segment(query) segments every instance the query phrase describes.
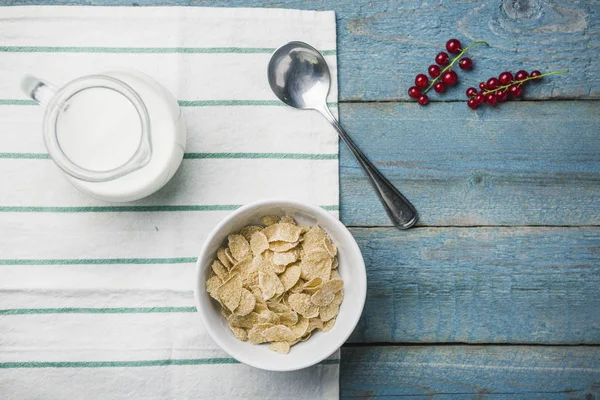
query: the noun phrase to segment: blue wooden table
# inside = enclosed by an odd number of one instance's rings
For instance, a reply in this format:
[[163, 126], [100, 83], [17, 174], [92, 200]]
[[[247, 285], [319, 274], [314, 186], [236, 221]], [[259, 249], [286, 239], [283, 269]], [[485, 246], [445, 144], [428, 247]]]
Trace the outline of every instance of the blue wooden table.
[[[592, 0], [566, 2], [542, 0], [437, 1], [279, 0], [0, 0], [1, 5], [45, 4], [243, 6], [331, 10], [337, 11], [341, 119], [366, 154], [418, 208], [421, 218], [417, 228], [400, 232], [393, 228], [362, 172], [345, 147], [340, 148], [341, 218], [351, 228], [362, 249], [369, 273], [368, 299], [361, 322], [342, 352], [341, 394], [345, 398], [381, 398], [600, 399], [600, 85], [600, 2]], [[423, 72], [451, 36], [467, 43], [478, 39], [489, 42], [490, 48], [476, 47], [470, 51], [477, 64], [473, 72], [461, 74], [461, 83], [423, 108], [408, 99], [407, 91], [417, 73]], [[503, 71], [522, 69], [548, 71], [568, 68], [571, 72], [528, 87], [524, 99], [473, 112], [466, 107], [464, 89]]]

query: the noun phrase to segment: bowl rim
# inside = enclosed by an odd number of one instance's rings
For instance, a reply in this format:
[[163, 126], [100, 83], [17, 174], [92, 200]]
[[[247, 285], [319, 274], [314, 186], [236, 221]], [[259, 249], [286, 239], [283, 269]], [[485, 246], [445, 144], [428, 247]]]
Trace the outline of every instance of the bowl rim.
[[[314, 365], [328, 358], [344, 344], [357, 326], [365, 306], [367, 291], [367, 279], [366, 268], [362, 254], [354, 237], [345, 225], [329, 212], [317, 206], [289, 199], [281, 199], [275, 198], [261, 200], [249, 203], [237, 209], [221, 220], [212, 230], [205, 240], [196, 262], [194, 289], [194, 294], [197, 311], [204, 326], [209, 335], [221, 349], [240, 362], [253, 367], [263, 370], [283, 372], [303, 369]], [[324, 352], [323, 355], [304, 363], [287, 367], [266, 367], [252, 359], [239, 354], [234, 355], [228, 345], [223, 341], [218, 333], [208, 322], [206, 312], [202, 306], [200, 298], [202, 289], [200, 285], [201, 277], [204, 272], [201, 261], [217, 234], [227, 223], [241, 214], [249, 210], [266, 206], [288, 206], [301, 208], [316, 216], [320, 216], [348, 234], [351, 239], [349, 245], [356, 250], [360, 257], [357, 270], [362, 277], [359, 284], [359, 288], [363, 294], [360, 304], [360, 312], [356, 313], [351, 323], [352, 328], [347, 333], [340, 335], [339, 342], [331, 351]]]

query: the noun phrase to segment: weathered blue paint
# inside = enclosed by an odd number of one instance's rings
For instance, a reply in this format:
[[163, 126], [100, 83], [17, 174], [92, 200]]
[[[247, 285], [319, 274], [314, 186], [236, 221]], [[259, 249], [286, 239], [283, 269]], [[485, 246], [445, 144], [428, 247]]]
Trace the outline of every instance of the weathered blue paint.
[[[559, 101], [553, 102], [514, 102], [473, 112], [463, 103], [434, 104], [427, 107], [406, 103], [364, 103], [339, 105], [342, 123], [368, 156], [416, 207], [420, 214], [420, 224], [433, 226], [528, 225], [600, 225], [600, 103], [595, 101]], [[344, 145], [340, 143], [341, 217], [347, 225], [392, 225], [363, 173]]]
[[341, 398], [378, 399], [433, 399], [437, 400], [488, 399], [537, 399], [541, 400], [570, 399], [594, 400], [600, 397], [600, 347], [490, 346], [380, 346], [374, 347], [343, 348], [342, 352], [341, 373]]
[[393, 228], [353, 228], [352, 232], [361, 247], [367, 268], [368, 283], [367, 302], [359, 325], [349, 340], [353, 343], [437, 343], [441, 342], [478, 343], [600, 344], [600, 264], [598, 260], [600, 249], [600, 228], [497, 227], [491, 228], [419, 228], [401, 232]]

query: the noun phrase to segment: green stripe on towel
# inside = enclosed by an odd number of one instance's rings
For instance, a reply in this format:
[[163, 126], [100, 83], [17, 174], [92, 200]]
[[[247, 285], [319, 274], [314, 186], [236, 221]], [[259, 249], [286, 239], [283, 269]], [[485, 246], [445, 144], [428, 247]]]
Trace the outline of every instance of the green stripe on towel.
[[[229, 364], [242, 364], [233, 358], [204, 358], [202, 359], [174, 359], [152, 360], [126, 361], [87, 361], [55, 362], [8, 362], [0, 363], [0, 369], [29, 368], [100, 368], [123, 367], [142, 367], [165, 366], [200, 365]], [[340, 365], [340, 359], [334, 359], [332, 360], [325, 360], [320, 364], [325, 365]]]
[[[15, 53], [106, 53], [129, 54], [232, 54], [272, 54], [277, 48], [223, 47], [206, 47], [202, 48], [188, 47], [110, 47], [68, 46], [0, 46], [0, 52]], [[321, 53], [325, 56], [335, 55], [337, 50], [322, 50]]]
[[0, 105], [20, 105], [35, 106], [39, 104], [32, 100], [8, 99], [0, 99]]
[[[285, 106], [287, 105], [278, 100], [178, 100], [179, 105], [182, 107], [206, 107], [229, 106]], [[39, 104], [32, 100], [14, 99], [0, 99], [0, 105], [16, 105], [35, 106]], [[328, 107], [338, 107], [338, 102], [328, 102]]]
[[[81, 213], [112, 212], [170, 212], [193, 211], [232, 211], [242, 206], [240, 205], [156, 205], [154, 206], [86, 206], [68, 207], [46, 206], [0, 206], [0, 212], [9, 212], [32, 213], [38, 212], [61, 213]], [[338, 211], [340, 206], [334, 205], [321, 206], [324, 210], [331, 211]]]
[[177, 258], [110, 258], [88, 259], [0, 259], [0, 265], [83, 265], [117, 265], [122, 264], [137, 265], [160, 264], [177, 264], [196, 263], [196, 257], [179, 257]]
[[317, 154], [295, 153], [186, 153], [183, 159], [284, 159], [307, 160], [333, 160], [338, 159], [338, 154]]
[[[317, 154], [295, 153], [223, 153], [186, 153], [183, 158], [186, 159], [282, 159], [305, 160], [334, 160], [338, 159], [338, 154]], [[0, 153], [0, 159], [50, 159], [49, 154], [39, 153], [18, 153], [12, 152], [10, 153]]]
[[147, 313], [189, 313], [196, 312], [196, 307], [140, 307], [128, 308], [121, 307], [117, 308], [47, 308], [25, 309], [0, 309], [0, 315], [25, 315], [48, 314], [131, 314], [138, 313], [142, 314]]
[[11, 152], [13, 153], [0, 153], [0, 159], [46, 159], [44, 160], [50, 159], [49, 155], [44, 153], [17, 153]]
[[[288, 106], [281, 101], [277, 100], [178, 100], [179, 105], [183, 107], [204, 107], [227, 106]], [[330, 107], [337, 107], [339, 103], [335, 102], [329, 102], [326, 104]]]
[[97, 368], [120, 367], [144, 367], [161, 366], [184, 365], [228, 364], [239, 364], [240, 362], [232, 358], [206, 358], [204, 359], [174, 359], [152, 360], [128, 361], [83, 361], [61, 362], [10, 362], [0, 363], [0, 369], [21, 368]]
[[37, 206], [0, 206], [0, 212], [42, 212], [65, 213], [94, 212], [166, 212], [189, 211], [232, 211], [242, 206], [240, 205], [174, 205], [170, 206], [162, 205], [154, 206], [85, 206], [69, 207]]

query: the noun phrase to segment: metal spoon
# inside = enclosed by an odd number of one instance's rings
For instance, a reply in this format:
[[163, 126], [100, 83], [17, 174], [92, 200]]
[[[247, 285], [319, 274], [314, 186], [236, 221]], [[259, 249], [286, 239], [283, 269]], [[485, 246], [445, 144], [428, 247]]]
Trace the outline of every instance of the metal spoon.
[[416, 209], [381, 173], [367, 158], [354, 143], [328, 108], [326, 100], [330, 87], [330, 74], [326, 61], [316, 49], [305, 43], [297, 41], [293, 41], [277, 49], [270, 60], [268, 67], [268, 78], [271, 88], [277, 97], [288, 105], [300, 109], [310, 109], [318, 111], [326, 118], [337, 131], [367, 175], [395, 226], [400, 229], [407, 229], [414, 225], [418, 218]]

